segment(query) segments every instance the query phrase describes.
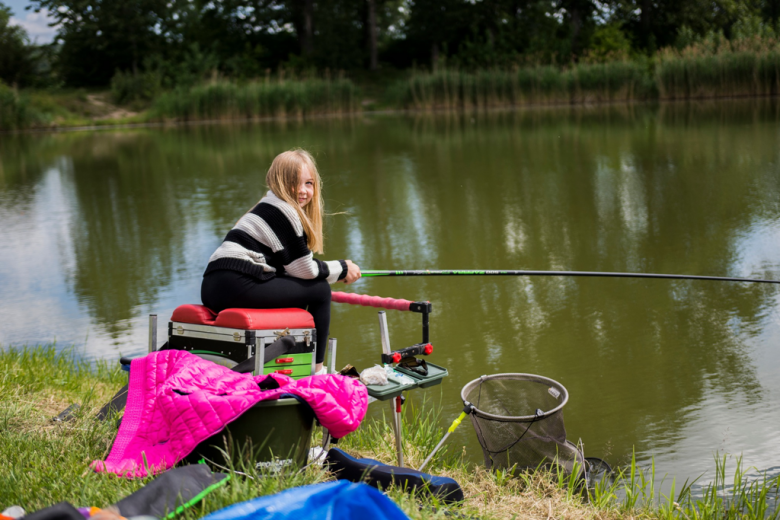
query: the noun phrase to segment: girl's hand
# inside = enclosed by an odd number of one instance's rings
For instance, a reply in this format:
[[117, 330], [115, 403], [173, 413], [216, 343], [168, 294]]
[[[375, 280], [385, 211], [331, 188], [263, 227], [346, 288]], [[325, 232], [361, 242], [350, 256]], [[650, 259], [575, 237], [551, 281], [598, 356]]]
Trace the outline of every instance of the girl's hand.
[[361, 274], [359, 266], [355, 264], [350, 260], [345, 260], [348, 268], [347, 274], [344, 280], [343, 280], [345, 284], [350, 284], [358, 280], [361, 276]]

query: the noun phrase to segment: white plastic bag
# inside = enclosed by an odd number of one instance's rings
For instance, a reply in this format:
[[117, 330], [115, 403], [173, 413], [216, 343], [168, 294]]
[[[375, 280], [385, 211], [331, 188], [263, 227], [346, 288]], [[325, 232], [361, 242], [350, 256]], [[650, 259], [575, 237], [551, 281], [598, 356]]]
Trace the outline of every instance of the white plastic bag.
[[373, 385], [382, 386], [386, 385], [388, 381], [387, 374], [384, 368], [378, 365], [365, 369], [361, 372], [360, 379], [361, 382], [366, 385]]

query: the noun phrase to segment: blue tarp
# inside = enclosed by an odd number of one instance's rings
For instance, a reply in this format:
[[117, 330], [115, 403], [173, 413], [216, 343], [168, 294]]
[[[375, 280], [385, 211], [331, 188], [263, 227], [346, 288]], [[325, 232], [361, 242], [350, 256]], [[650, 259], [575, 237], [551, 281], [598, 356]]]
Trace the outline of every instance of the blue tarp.
[[203, 520], [372, 520], [410, 520], [398, 506], [382, 493], [366, 484], [340, 481], [293, 488], [274, 495], [266, 496], [233, 505], [206, 516]]

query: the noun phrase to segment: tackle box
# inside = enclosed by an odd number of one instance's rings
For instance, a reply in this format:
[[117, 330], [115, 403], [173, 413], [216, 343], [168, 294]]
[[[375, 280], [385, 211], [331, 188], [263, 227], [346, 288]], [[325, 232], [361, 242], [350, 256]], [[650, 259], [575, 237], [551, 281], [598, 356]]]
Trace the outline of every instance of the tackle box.
[[[255, 375], [278, 373], [297, 379], [312, 375], [315, 367], [316, 333], [312, 316], [307, 311], [295, 308], [283, 309], [228, 309], [216, 314], [205, 306], [189, 304], [176, 307], [168, 325], [168, 349], [186, 350], [229, 366], [239, 363], [255, 355]], [[291, 336], [295, 342], [295, 347], [263, 364], [265, 348], [283, 336]]]

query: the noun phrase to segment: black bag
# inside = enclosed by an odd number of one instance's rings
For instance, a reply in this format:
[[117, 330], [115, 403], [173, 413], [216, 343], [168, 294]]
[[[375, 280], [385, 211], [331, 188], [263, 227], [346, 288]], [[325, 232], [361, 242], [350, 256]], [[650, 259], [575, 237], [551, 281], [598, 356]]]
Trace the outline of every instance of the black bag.
[[354, 482], [364, 482], [379, 489], [384, 489], [394, 485], [407, 491], [418, 490], [430, 493], [447, 503], [451, 503], [463, 501], [464, 497], [461, 487], [454, 479], [447, 477], [435, 476], [412, 469], [387, 465], [372, 459], [357, 459], [337, 448], [331, 448], [328, 453], [325, 462], [338, 479], [344, 479]]

